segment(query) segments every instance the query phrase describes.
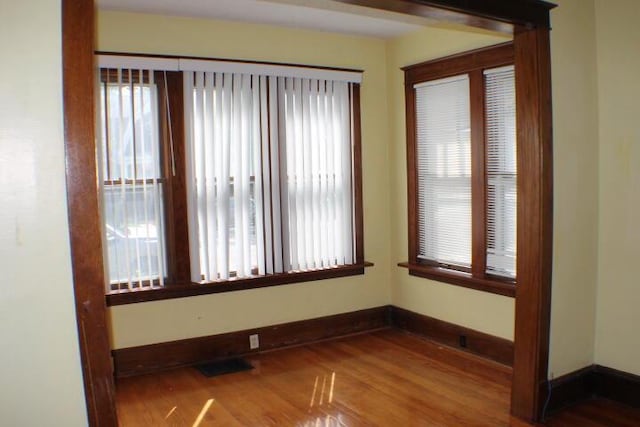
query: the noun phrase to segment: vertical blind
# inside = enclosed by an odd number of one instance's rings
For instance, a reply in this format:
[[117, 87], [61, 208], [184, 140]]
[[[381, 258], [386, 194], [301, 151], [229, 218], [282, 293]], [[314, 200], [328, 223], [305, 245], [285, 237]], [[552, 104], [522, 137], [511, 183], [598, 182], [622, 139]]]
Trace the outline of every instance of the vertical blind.
[[516, 180], [517, 175], [516, 162], [515, 78], [513, 65], [485, 71], [485, 90], [487, 169], [487, 273], [510, 277], [516, 277], [516, 209], [517, 203]]
[[419, 258], [467, 268], [471, 265], [472, 208], [471, 197], [471, 154], [469, 81], [467, 74], [458, 76], [421, 83], [414, 86], [415, 93], [416, 123], [418, 198]]
[[163, 182], [160, 161], [157, 90], [153, 70], [118, 69], [103, 70], [100, 89], [101, 147], [99, 151], [99, 172], [103, 214], [102, 218], [106, 249], [106, 259], [109, 286], [117, 284], [129, 289], [162, 285], [166, 271], [162, 188]]
[[232, 275], [239, 277], [249, 276], [256, 267], [260, 274], [264, 274], [264, 265], [258, 262], [258, 250], [264, 248], [262, 222], [255, 219], [263, 216], [262, 194], [261, 155], [262, 136], [260, 124], [264, 93], [264, 79], [246, 74], [202, 72], [189, 72], [184, 74], [185, 96], [185, 116], [187, 120], [187, 132], [188, 186], [189, 219], [192, 281], [229, 279]]
[[283, 187], [285, 191], [282, 197], [287, 226], [285, 237], [285, 270], [306, 270], [353, 263], [352, 197], [351, 186], [351, 133], [349, 91], [348, 83], [322, 80], [280, 77], [278, 81], [279, 93], [279, 114], [284, 120], [280, 141], [284, 149], [283, 161], [285, 161]]
[[184, 74], [184, 85], [187, 150], [188, 201], [192, 280], [199, 282], [291, 271], [319, 269], [353, 262], [353, 208], [350, 91], [350, 83], [327, 80], [268, 76], [252, 74], [189, 71]]

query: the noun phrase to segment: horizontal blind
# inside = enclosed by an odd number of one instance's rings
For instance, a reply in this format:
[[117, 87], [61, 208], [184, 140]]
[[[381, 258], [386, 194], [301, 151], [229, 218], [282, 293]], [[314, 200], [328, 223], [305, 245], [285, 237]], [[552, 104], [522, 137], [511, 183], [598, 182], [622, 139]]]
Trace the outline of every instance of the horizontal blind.
[[514, 66], [508, 66], [485, 71], [485, 92], [487, 167], [487, 273], [513, 278], [516, 274], [516, 266], [517, 194], [516, 132], [515, 85]]
[[99, 169], [103, 213], [102, 217], [106, 251], [107, 276], [109, 281], [108, 290], [115, 284], [120, 288], [141, 288], [163, 285], [166, 272], [163, 203], [163, 183], [160, 155], [157, 88], [153, 70], [118, 69], [104, 70], [101, 86], [99, 105], [101, 129], [101, 143]]
[[472, 221], [471, 206], [471, 157], [469, 80], [467, 74], [449, 78], [441, 79], [415, 85], [418, 198], [418, 258], [434, 261], [444, 264], [469, 268], [471, 264], [471, 227]]

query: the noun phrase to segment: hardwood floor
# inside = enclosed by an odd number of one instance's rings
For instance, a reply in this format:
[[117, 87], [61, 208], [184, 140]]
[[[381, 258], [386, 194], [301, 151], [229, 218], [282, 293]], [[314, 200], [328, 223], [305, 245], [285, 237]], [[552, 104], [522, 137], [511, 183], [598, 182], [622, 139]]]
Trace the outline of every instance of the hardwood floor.
[[[120, 379], [117, 383], [117, 407], [121, 426], [413, 426], [524, 426], [528, 425], [509, 417], [510, 368], [423, 339], [397, 330], [386, 330], [378, 332], [256, 355], [247, 358], [254, 366], [254, 370], [208, 378], [193, 368], [183, 368], [156, 374]], [[554, 418], [548, 426], [610, 426], [614, 424], [583, 424], [581, 416], [589, 417], [588, 412]]]

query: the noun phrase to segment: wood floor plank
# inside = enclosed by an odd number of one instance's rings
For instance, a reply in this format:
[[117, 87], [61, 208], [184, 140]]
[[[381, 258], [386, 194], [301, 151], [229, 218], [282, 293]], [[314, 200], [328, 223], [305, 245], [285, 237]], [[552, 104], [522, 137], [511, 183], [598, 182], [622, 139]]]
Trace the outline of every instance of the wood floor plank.
[[[496, 427], [504, 426], [525, 427], [530, 425], [509, 415], [511, 369], [506, 366], [393, 329], [287, 349], [248, 356], [254, 370], [207, 378], [193, 368], [183, 368], [155, 374], [120, 379], [117, 383], [117, 405], [120, 424], [124, 427], [153, 426], [266, 426], [338, 427], [351, 426], [403, 426], [456, 427], [463, 426]], [[584, 427], [640, 426], [638, 411], [606, 401], [595, 401], [577, 406], [555, 416], [544, 425], [551, 427], [571, 426]]]

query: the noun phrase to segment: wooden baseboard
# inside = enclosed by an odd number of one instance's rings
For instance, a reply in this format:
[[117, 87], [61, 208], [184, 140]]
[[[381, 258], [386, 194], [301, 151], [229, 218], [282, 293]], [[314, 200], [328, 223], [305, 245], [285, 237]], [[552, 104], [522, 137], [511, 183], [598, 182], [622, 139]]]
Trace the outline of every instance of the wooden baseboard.
[[546, 415], [552, 414], [566, 407], [594, 397], [601, 397], [616, 401], [633, 407], [640, 408], [640, 376], [598, 365], [591, 365], [558, 378], [551, 381], [549, 402], [547, 406]]
[[[369, 332], [389, 327], [390, 306], [385, 306], [324, 317], [253, 329], [210, 336], [142, 346], [112, 350], [116, 377], [125, 377], [234, 357], [246, 355], [252, 353], [311, 343], [359, 333]], [[259, 334], [260, 350], [249, 350], [249, 338], [250, 334]]]
[[640, 408], [640, 376], [598, 365], [595, 365], [593, 373], [593, 385], [596, 395], [616, 401], [633, 407]]
[[[384, 306], [370, 309], [271, 326], [190, 339], [112, 350], [116, 377], [126, 377], [228, 358], [304, 344], [387, 328], [392, 326], [425, 337], [442, 344], [468, 351], [485, 358], [510, 366], [513, 359], [513, 342], [392, 306]], [[249, 349], [249, 336], [253, 334], [259, 334], [260, 348], [256, 350]]]
[[393, 326], [430, 339], [448, 346], [470, 352], [505, 365], [512, 366], [513, 360], [513, 342], [508, 340], [490, 335], [461, 326], [450, 323], [396, 307], [391, 306], [391, 322]]
[[592, 381], [592, 377], [594, 366], [589, 366], [551, 380], [550, 395], [544, 416], [555, 413], [562, 409], [593, 397], [594, 391]]

